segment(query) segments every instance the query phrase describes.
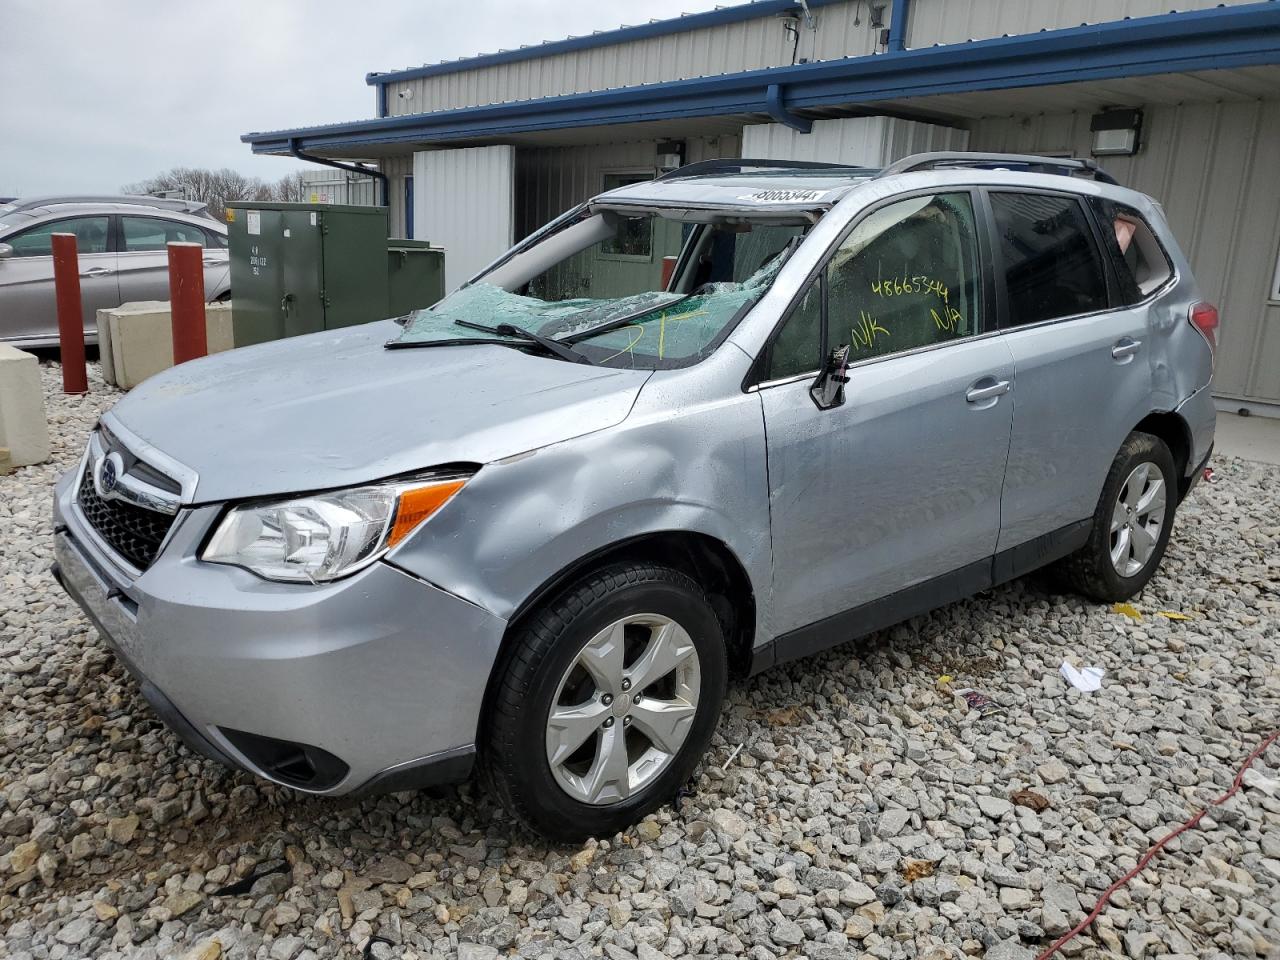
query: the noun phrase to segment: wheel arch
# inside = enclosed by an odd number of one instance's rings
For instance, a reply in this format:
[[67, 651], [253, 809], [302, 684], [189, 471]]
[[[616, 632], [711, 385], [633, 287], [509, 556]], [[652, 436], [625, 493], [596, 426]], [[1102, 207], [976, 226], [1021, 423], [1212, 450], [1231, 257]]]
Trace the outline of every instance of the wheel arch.
[[530, 612], [575, 580], [593, 571], [617, 562], [646, 561], [673, 567], [688, 575], [706, 590], [725, 632], [731, 671], [745, 673], [756, 631], [756, 597], [746, 567], [726, 543], [708, 534], [685, 530], [669, 530], [643, 533], [597, 549], [566, 565], [533, 590], [518, 606], [510, 618], [503, 640], [503, 648]]
[[1179, 501], [1185, 496], [1191, 486], [1188, 474], [1193, 446], [1191, 427], [1179, 413], [1171, 411], [1149, 413], [1132, 430], [1147, 433], [1160, 438], [1168, 447], [1173, 457], [1177, 473]]

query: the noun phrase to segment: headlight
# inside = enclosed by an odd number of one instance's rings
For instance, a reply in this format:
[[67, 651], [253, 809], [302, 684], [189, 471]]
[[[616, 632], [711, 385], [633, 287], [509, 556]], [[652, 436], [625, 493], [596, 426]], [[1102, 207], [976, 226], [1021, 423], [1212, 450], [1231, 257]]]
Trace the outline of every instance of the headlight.
[[378, 559], [439, 509], [466, 483], [465, 477], [431, 482], [378, 484], [278, 501], [237, 506], [228, 512], [200, 556], [203, 561], [240, 566], [268, 580], [319, 583], [354, 573]]

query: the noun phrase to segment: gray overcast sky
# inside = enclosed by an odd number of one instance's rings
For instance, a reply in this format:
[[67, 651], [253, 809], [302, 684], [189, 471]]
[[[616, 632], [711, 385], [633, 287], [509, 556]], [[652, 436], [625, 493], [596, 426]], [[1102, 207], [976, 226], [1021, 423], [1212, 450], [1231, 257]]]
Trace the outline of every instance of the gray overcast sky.
[[117, 191], [123, 185], [176, 166], [229, 167], [270, 180], [302, 166], [284, 158], [255, 158], [238, 138], [245, 132], [374, 116], [374, 92], [363, 82], [365, 72], [406, 67], [712, 8], [714, 0], [648, 0], [642, 5], [616, 0], [470, 0], [464, 3], [417, 0], [359, 2], [328, 0], [219, 0], [215, 2], [116, 0], [0, 0], [0, 195], [31, 195], [85, 191]]

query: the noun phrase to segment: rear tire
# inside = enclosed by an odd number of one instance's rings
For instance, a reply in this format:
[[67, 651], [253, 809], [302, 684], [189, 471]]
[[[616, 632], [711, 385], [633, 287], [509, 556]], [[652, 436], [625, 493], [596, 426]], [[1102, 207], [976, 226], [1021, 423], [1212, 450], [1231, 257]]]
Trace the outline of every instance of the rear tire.
[[1058, 562], [1051, 572], [1067, 587], [1096, 602], [1120, 602], [1137, 595], [1151, 579], [1162, 560], [1172, 529], [1177, 502], [1177, 479], [1173, 456], [1164, 441], [1150, 433], [1134, 432], [1127, 437], [1109, 471], [1093, 517], [1089, 540], [1081, 549]]
[[518, 628], [496, 678], [481, 747], [482, 770], [502, 804], [525, 826], [553, 841], [570, 842], [618, 832], [669, 801], [689, 778], [707, 748], [719, 717], [727, 680], [727, 656], [721, 626], [703, 590], [691, 578], [673, 569], [646, 562], [610, 565], [575, 582], [530, 615]]

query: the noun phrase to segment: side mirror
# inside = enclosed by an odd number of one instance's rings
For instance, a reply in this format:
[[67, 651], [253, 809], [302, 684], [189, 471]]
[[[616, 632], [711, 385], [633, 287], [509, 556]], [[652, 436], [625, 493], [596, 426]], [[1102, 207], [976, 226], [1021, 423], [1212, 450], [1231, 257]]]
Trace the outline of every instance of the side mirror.
[[0, 243], [0, 260], [6, 259], [12, 257], [15, 249], [10, 245], [6, 243]]
[[848, 381], [847, 370], [850, 345], [846, 344], [835, 348], [831, 351], [819, 375], [810, 388], [811, 398], [819, 410], [827, 410], [842, 405], [844, 401], [844, 386]]

